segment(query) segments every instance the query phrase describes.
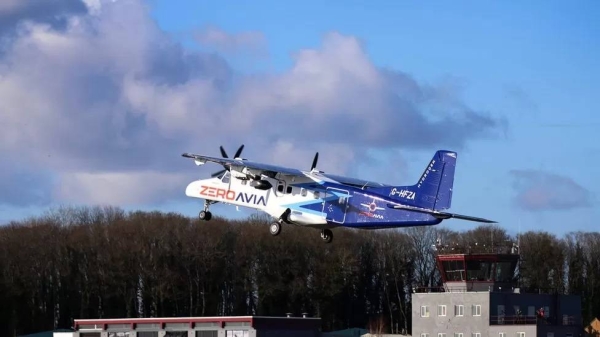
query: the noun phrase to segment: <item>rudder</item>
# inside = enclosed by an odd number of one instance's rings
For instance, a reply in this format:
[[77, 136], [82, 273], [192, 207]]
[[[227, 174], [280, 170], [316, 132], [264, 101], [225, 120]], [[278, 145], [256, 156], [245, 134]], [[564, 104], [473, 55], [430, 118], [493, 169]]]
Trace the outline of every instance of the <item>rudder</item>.
[[438, 151], [440, 159], [443, 162], [442, 171], [440, 175], [440, 181], [438, 187], [436, 199], [433, 208], [435, 210], [445, 210], [451, 208], [452, 195], [455, 172], [456, 162], [457, 156], [456, 152], [446, 151]]

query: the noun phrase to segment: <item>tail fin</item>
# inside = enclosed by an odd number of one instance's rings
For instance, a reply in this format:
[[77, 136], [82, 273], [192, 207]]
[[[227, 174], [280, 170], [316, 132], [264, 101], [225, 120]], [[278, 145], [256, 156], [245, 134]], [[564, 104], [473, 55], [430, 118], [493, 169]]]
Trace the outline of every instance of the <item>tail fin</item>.
[[374, 189], [379, 193], [384, 194], [405, 204], [417, 207], [439, 211], [447, 209], [451, 207], [452, 192], [457, 154], [451, 151], [439, 150], [435, 154], [424, 171], [417, 183], [411, 186], [394, 186]]

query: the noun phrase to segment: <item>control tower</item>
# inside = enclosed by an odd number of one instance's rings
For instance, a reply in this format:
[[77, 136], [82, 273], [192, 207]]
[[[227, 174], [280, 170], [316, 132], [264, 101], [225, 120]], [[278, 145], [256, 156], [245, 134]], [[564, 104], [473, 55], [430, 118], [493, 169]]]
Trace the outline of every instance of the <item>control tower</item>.
[[518, 286], [518, 279], [514, 277], [517, 265], [519, 261], [519, 255], [515, 254], [478, 253], [476, 254], [437, 254], [436, 259], [437, 267], [440, 272], [445, 291], [492, 291], [496, 292], [503, 291], [514, 291]]
[[472, 245], [466, 248], [441, 246], [438, 241], [436, 248], [435, 261], [441, 277], [441, 286], [434, 288], [422, 287], [413, 289], [412, 300], [412, 336], [433, 337], [579, 337], [582, 328], [580, 296], [538, 292], [532, 293], [521, 291], [519, 284], [518, 271], [520, 256], [517, 245], [513, 244], [506, 247], [485, 248]]

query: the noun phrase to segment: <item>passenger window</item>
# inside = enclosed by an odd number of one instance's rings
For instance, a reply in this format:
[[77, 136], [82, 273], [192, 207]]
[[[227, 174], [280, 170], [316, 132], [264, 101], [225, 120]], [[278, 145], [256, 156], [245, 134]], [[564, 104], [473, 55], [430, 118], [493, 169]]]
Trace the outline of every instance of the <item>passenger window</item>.
[[292, 186], [288, 186], [287, 189], [286, 193], [288, 194], [292, 193]]
[[307, 193], [305, 188], [301, 188], [301, 194], [304, 198], [307, 194]]
[[314, 193], [314, 197], [315, 199], [319, 199], [320, 195], [319, 191], [315, 191]]
[[283, 185], [281, 182], [278, 186], [278, 190], [279, 192], [283, 192]]

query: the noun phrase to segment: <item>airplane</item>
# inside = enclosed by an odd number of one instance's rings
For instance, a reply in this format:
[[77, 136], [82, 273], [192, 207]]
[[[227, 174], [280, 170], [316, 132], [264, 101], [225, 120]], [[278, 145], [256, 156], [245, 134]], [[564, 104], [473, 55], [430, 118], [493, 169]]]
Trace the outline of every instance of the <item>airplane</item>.
[[204, 199], [204, 208], [199, 214], [199, 219], [207, 221], [211, 219], [212, 215], [209, 209], [212, 204], [221, 203], [255, 209], [266, 213], [276, 219], [269, 227], [270, 233], [275, 237], [281, 233], [283, 223], [320, 229], [322, 240], [329, 244], [333, 239], [332, 228], [343, 227], [362, 229], [379, 229], [436, 225], [450, 218], [487, 223], [497, 223], [492, 220], [446, 212], [451, 206], [457, 152], [438, 149], [415, 185], [397, 186], [327, 173], [317, 169], [318, 151], [314, 158], [309, 171], [255, 162], [240, 157], [244, 147], [242, 144], [232, 158], [229, 157], [221, 145], [221, 158], [183, 152], [182, 156], [193, 159], [196, 165], [203, 165], [207, 162], [223, 165], [223, 169], [212, 174], [211, 178], [196, 180], [187, 185], [185, 192], [187, 197]]

